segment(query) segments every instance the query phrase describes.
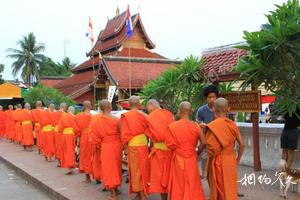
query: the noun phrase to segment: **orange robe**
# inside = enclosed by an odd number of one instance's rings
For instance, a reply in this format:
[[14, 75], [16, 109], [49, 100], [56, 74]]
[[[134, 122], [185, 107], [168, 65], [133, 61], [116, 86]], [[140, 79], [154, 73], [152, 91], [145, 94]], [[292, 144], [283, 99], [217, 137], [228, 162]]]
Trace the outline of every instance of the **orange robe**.
[[0, 140], [5, 134], [5, 126], [6, 122], [5, 124], [6, 120], [6, 112], [4, 111], [0, 111]]
[[14, 123], [12, 119], [12, 114], [13, 110], [7, 110], [6, 112], [5, 127], [5, 131], [6, 139], [8, 140], [12, 140], [14, 125]]
[[32, 119], [32, 115], [30, 110], [22, 109], [24, 110], [20, 111], [20, 119], [22, 127], [22, 144], [26, 146], [29, 146], [34, 145], [33, 128]]
[[52, 112], [49, 110], [45, 110], [41, 112], [41, 120], [42, 138], [42, 148], [44, 156], [48, 157], [52, 157], [54, 154], [54, 134], [53, 121]]
[[129, 185], [129, 193], [138, 192], [143, 191], [146, 195], [148, 192], [148, 186], [150, 175], [150, 163], [148, 157], [149, 152], [148, 151], [148, 142], [145, 134], [147, 126], [146, 116], [142, 113], [136, 110], [132, 110], [128, 112], [121, 115], [121, 139], [123, 144], [127, 146], [128, 158]]
[[89, 127], [89, 134], [88, 132], [89, 141], [91, 144], [91, 159], [92, 171], [92, 175], [95, 180], [101, 180], [101, 164], [102, 166], [101, 159], [101, 144], [94, 139], [93, 137], [94, 133], [93, 134], [94, 126], [92, 129], [92, 124], [94, 124], [93, 122], [98, 119], [101, 115], [102, 114], [98, 114], [93, 116], [92, 115], [91, 121]]
[[20, 119], [19, 114], [21, 110], [22, 109], [18, 108], [17, 109], [13, 111], [13, 115], [12, 115], [15, 125], [14, 124], [15, 128], [15, 131], [13, 137], [14, 141], [19, 142], [17, 143], [21, 143], [22, 141], [22, 127]]
[[147, 122], [148, 128], [146, 133], [149, 138], [153, 142], [153, 146], [151, 150], [150, 157], [150, 165], [151, 169], [150, 176], [150, 184], [149, 193], [167, 193], [167, 186], [169, 178], [169, 174], [170, 164], [172, 152], [166, 146], [164, 141], [168, 131], [168, 127], [174, 120], [173, 114], [170, 111], [162, 109], [156, 109], [147, 116]]
[[92, 146], [90, 142], [89, 141], [89, 136], [88, 138], [89, 132], [89, 125], [92, 117], [91, 114], [87, 114], [83, 112], [78, 114], [75, 117], [76, 124], [78, 127], [80, 131], [79, 130], [78, 136], [80, 139], [80, 143], [79, 145], [80, 149], [79, 168], [79, 172], [90, 174], [92, 173], [91, 156]]
[[63, 137], [62, 132], [60, 132], [58, 127], [61, 117], [64, 112], [60, 111], [56, 111], [52, 113], [53, 120], [54, 132], [54, 139], [55, 153], [55, 157], [57, 160], [61, 160], [62, 156], [62, 143]]
[[169, 148], [173, 149], [173, 153], [171, 161], [170, 174], [168, 189], [169, 193], [169, 198], [173, 200], [205, 200], [205, 195], [202, 186], [197, 160], [197, 156], [196, 149], [197, 145], [201, 132], [200, 128], [197, 124], [185, 119], [182, 119], [169, 125], [169, 131], [170, 137], [166, 137], [166, 143]]
[[37, 109], [33, 109], [32, 112], [31, 110], [34, 124], [34, 132], [35, 134], [34, 133], [36, 140], [36, 145], [38, 150], [42, 150], [42, 136], [41, 119], [41, 114], [43, 111], [43, 110], [39, 108]]
[[69, 113], [63, 113], [60, 120], [58, 128], [59, 132], [63, 133], [62, 139], [63, 137], [62, 149], [62, 153], [61, 166], [64, 168], [75, 168], [75, 147], [76, 147], [75, 143], [76, 135], [75, 135], [79, 130], [76, 124], [75, 120], [75, 116]]
[[108, 117], [103, 115], [99, 115], [91, 124], [91, 133], [90, 138], [92, 143], [97, 144], [101, 146], [101, 177], [104, 184], [105, 188], [110, 189], [115, 188], [121, 186], [122, 180], [122, 145], [118, 128], [119, 120]]
[[238, 134], [238, 129], [234, 122], [229, 119], [225, 118], [217, 118], [217, 119], [208, 124], [208, 128], [206, 134], [207, 150], [208, 156], [206, 170], [207, 168], [207, 177], [210, 188], [210, 200], [237, 200], [237, 191], [238, 187], [237, 180], [237, 163], [234, 148], [235, 141]]

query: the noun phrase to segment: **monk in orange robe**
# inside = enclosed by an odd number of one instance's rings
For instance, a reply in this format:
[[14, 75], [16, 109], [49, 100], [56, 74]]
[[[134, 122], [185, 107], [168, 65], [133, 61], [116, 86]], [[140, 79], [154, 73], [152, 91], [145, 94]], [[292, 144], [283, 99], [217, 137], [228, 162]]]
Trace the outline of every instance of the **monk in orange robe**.
[[55, 108], [55, 105], [53, 104], [49, 104], [48, 109], [45, 110], [41, 112], [41, 118], [42, 136], [42, 147], [44, 156], [46, 161], [51, 162], [54, 154], [54, 134], [53, 119], [52, 114]]
[[147, 104], [147, 109], [149, 114], [147, 117], [147, 122], [148, 128], [146, 133], [149, 138], [153, 144], [150, 155], [150, 166], [151, 170], [150, 175], [150, 184], [149, 193], [160, 193], [162, 200], [167, 200], [167, 186], [169, 178], [169, 173], [172, 150], [168, 149], [164, 141], [168, 131], [168, 127], [174, 120], [173, 114], [169, 110], [161, 109], [158, 101], [152, 98]]
[[102, 100], [100, 103], [100, 108], [103, 114], [98, 115], [96, 119], [91, 122], [91, 138], [92, 142], [101, 146], [101, 164], [102, 162], [101, 171], [102, 179], [104, 186], [107, 190], [111, 190], [111, 200], [117, 200], [117, 187], [120, 187], [122, 182], [122, 145], [120, 137], [119, 126], [119, 119], [111, 115], [112, 106], [111, 106], [110, 102], [106, 100]]
[[5, 127], [6, 139], [10, 141], [10, 142], [14, 141], [12, 140], [14, 129], [14, 122], [12, 118], [13, 107], [14, 106], [10, 105], [8, 106], [8, 110], [6, 110], [6, 114]]
[[41, 114], [43, 111], [42, 105], [43, 106], [41, 101], [37, 101], [35, 105], [37, 107], [31, 111], [32, 113], [33, 120], [34, 126], [34, 131], [36, 140], [36, 144], [38, 151], [39, 155], [41, 153], [42, 149], [42, 138], [41, 121]]
[[185, 101], [179, 105], [178, 114], [180, 120], [176, 121], [169, 125], [169, 132], [170, 136], [166, 137], [166, 141], [167, 147], [173, 150], [171, 162], [169, 184], [168, 183], [169, 198], [173, 200], [205, 200], [205, 195], [202, 187], [201, 178], [197, 162], [197, 154], [196, 150], [199, 140], [201, 144], [199, 148], [200, 153], [204, 147], [205, 143], [204, 135], [201, 132], [200, 126], [197, 123], [190, 121], [189, 117], [192, 113], [192, 107], [190, 103]]
[[92, 131], [91, 123], [92, 124], [94, 124], [93, 121], [98, 119], [101, 114], [97, 114], [93, 116], [92, 115], [91, 121], [89, 127], [89, 141], [91, 145], [91, 155], [92, 173], [92, 177], [98, 182], [96, 183], [100, 183], [101, 177], [101, 147], [99, 143], [95, 142], [95, 140], [91, 137], [95, 134]]
[[[223, 98], [218, 98], [215, 102], [215, 111], [218, 118], [211, 122], [207, 126], [206, 138], [207, 144], [207, 149], [208, 157], [206, 169], [207, 169], [207, 179], [209, 184], [210, 190], [210, 200], [237, 200], [238, 195], [237, 192], [238, 188], [237, 177], [237, 166], [242, 156], [244, 146], [242, 138], [239, 132], [238, 128], [235, 123], [226, 117], [228, 110], [228, 101]], [[239, 147], [239, 151], [236, 157], [234, 147], [237, 140]]]
[[89, 127], [92, 116], [90, 112], [92, 108], [91, 102], [89, 101], [84, 101], [83, 103], [83, 107], [82, 112], [76, 115], [75, 118], [76, 123], [80, 131], [79, 131], [77, 136], [81, 139], [78, 140], [80, 141], [79, 146], [80, 150], [79, 167], [79, 172], [87, 174], [86, 175], [86, 182], [89, 183], [91, 182], [90, 175], [92, 173], [91, 156], [92, 146], [90, 142], [89, 141]]
[[58, 162], [58, 167], [61, 167], [62, 151], [62, 136], [63, 138], [62, 132], [60, 132], [58, 127], [60, 119], [61, 119], [62, 114], [66, 112], [67, 106], [67, 104], [66, 103], [62, 103], [60, 104], [60, 108], [59, 110], [52, 113], [53, 120], [54, 132], [54, 139], [55, 153], [55, 157]]
[[77, 126], [75, 121], [75, 117], [74, 112], [75, 114], [75, 108], [71, 106], [68, 109], [68, 113], [63, 113], [60, 120], [58, 128], [60, 130], [58, 131], [63, 133], [63, 144], [62, 159], [61, 161], [62, 167], [68, 169], [67, 175], [69, 175], [73, 174], [73, 170], [75, 167], [75, 150], [76, 144], [75, 146], [76, 133], [80, 132], [79, 131], [79, 128]]
[[20, 113], [20, 119], [22, 127], [22, 142], [24, 149], [25, 150], [32, 151], [32, 148], [34, 144], [33, 128], [32, 119], [32, 115], [30, 109], [30, 105], [29, 103], [25, 103], [24, 108]]
[[16, 108], [17, 109], [13, 111], [13, 115], [12, 116], [15, 123], [15, 132], [13, 136], [14, 141], [18, 144], [21, 144], [22, 142], [22, 127], [19, 115], [22, 109], [22, 105], [21, 104], [17, 104]]
[[131, 110], [128, 112], [121, 115], [121, 124], [120, 122], [121, 130], [121, 137], [122, 143], [126, 146], [128, 154], [128, 161], [129, 183], [129, 193], [137, 193], [136, 199], [140, 199], [142, 200], [146, 199], [146, 195], [148, 194], [148, 186], [150, 175], [150, 165], [148, 157], [148, 140], [145, 134], [147, 129], [147, 125], [146, 114], [137, 110], [140, 106], [140, 101], [138, 96], [132, 96], [129, 98], [129, 102]]
[[0, 141], [5, 134], [5, 127], [6, 115], [5, 111], [4, 111], [2, 106], [0, 104]]

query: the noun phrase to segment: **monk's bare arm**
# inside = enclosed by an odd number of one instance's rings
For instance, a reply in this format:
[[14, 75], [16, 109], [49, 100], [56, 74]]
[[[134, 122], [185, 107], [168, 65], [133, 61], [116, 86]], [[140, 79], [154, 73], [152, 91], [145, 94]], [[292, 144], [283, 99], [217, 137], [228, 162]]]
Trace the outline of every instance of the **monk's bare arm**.
[[236, 139], [238, 143], [239, 147], [237, 159], [238, 164], [239, 163], [242, 157], [244, 149], [244, 142], [242, 137], [239, 131], [238, 132], [237, 137]]

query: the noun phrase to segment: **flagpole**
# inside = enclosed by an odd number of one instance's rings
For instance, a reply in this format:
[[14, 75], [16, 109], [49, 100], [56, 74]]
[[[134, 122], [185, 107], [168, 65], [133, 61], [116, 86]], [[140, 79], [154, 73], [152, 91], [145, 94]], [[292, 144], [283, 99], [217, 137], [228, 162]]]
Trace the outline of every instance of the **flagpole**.
[[130, 50], [130, 43], [129, 45], [129, 96], [131, 96], [131, 63]]
[[93, 98], [94, 102], [94, 110], [96, 107], [96, 77], [95, 68], [94, 53], [93, 45], [91, 42], [92, 46], [91, 44], [92, 48], [92, 59], [93, 75], [93, 84], [94, 82], [93, 87], [93, 92], [94, 100]]

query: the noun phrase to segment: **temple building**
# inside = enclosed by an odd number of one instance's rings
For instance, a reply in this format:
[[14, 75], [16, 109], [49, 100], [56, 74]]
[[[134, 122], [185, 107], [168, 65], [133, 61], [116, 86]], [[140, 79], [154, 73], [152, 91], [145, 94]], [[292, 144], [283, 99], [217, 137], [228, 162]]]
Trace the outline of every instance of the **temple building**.
[[152, 51], [156, 47], [147, 34], [139, 14], [132, 16], [132, 21], [134, 33], [132, 37], [128, 38], [126, 32], [126, 19], [127, 11], [120, 14], [118, 12], [114, 18], [109, 19], [104, 30], [100, 31], [96, 42], [93, 48], [86, 55], [90, 58], [81, 64], [72, 69], [72, 76], [54, 85], [54, 87], [80, 104], [85, 100], [96, 101], [103, 99], [107, 99], [109, 86], [116, 86], [117, 90], [114, 98], [115, 100], [128, 98], [129, 94], [134, 94], [141, 90], [149, 81], [155, 79], [166, 70], [180, 63], [179, 61], [171, 60]]

